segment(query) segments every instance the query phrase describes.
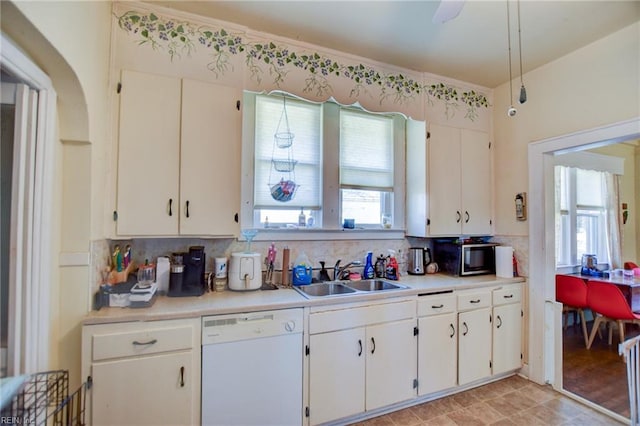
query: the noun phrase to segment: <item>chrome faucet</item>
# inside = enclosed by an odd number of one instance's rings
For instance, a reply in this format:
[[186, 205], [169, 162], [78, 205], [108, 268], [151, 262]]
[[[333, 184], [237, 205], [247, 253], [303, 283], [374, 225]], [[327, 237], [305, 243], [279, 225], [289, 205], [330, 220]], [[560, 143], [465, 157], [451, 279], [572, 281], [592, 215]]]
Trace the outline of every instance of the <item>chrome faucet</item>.
[[334, 268], [334, 280], [340, 280], [342, 275], [345, 270], [351, 266], [362, 266], [362, 262], [358, 260], [355, 260], [340, 268], [340, 264], [341, 260], [340, 259], [335, 263]]

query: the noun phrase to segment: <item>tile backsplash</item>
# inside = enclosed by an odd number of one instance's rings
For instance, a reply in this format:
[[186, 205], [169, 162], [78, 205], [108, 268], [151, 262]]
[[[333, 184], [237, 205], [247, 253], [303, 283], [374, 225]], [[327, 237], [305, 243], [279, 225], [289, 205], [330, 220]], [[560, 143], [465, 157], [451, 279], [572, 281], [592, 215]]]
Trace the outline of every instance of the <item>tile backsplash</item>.
[[[116, 244], [123, 246], [129, 243], [132, 247], [132, 259], [138, 265], [146, 260], [153, 261], [159, 256], [169, 256], [175, 252], [185, 252], [192, 246], [204, 246], [206, 255], [206, 271], [214, 270], [214, 257], [230, 257], [231, 253], [244, 251], [247, 243], [233, 239], [161, 238], [136, 238], [129, 240], [97, 240], [92, 243], [92, 292], [96, 292], [103, 281], [104, 271], [109, 265], [108, 260], [111, 252]], [[404, 239], [392, 240], [355, 240], [323, 241], [280, 241], [276, 243], [277, 253], [275, 267], [276, 271], [282, 270], [282, 248], [290, 247], [290, 262], [293, 263], [298, 255], [304, 251], [316, 271], [320, 268], [319, 261], [325, 261], [327, 269], [331, 270], [339, 258], [343, 266], [356, 259], [363, 262], [367, 252], [372, 250], [374, 259], [381, 254], [387, 255], [389, 249], [395, 250], [398, 258], [401, 276], [407, 273], [407, 255], [409, 247], [433, 247], [429, 239], [408, 237]], [[529, 272], [528, 253], [529, 237], [494, 236], [491, 241], [514, 247], [520, 275], [527, 278]], [[251, 243], [251, 251], [262, 253], [266, 257], [270, 242], [259, 241]]]

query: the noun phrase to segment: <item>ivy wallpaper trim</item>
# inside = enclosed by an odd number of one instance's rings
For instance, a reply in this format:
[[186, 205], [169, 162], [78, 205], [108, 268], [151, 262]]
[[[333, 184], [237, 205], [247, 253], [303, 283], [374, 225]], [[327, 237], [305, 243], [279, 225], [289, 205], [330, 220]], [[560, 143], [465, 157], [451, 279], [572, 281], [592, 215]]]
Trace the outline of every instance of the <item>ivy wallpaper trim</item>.
[[146, 13], [128, 11], [117, 17], [120, 28], [138, 39], [139, 45], [149, 45], [155, 50], [160, 50], [168, 53], [172, 61], [184, 54], [189, 55], [199, 46], [211, 51], [214, 59], [206, 66], [218, 77], [232, 70], [231, 55], [244, 55], [246, 64], [252, 79], [260, 84], [265, 76], [270, 76], [278, 88], [284, 82], [291, 67], [306, 71], [304, 93], [314, 92], [318, 96], [330, 95], [333, 90], [328, 77], [347, 78], [354, 84], [349, 96], [357, 98], [369, 88], [377, 86], [380, 90], [380, 104], [389, 99], [397, 103], [409, 102], [424, 92], [430, 105], [439, 102], [444, 103], [446, 118], [452, 118], [461, 104], [466, 108], [465, 118], [474, 121], [478, 116], [478, 109], [489, 107], [488, 98], [483, 94], [472, 90], [464, 91], [446, 83], [424, 84], [401, 73], [386, 73], [364, 64], [343, 64], [317, 52], [295, 51], [285, 46], [278, 45], [271, 41], [261, 42], [247, 40], [242, 33], [232, 33], [222, 28], [218, 29], [160, 16], [152, 12]]

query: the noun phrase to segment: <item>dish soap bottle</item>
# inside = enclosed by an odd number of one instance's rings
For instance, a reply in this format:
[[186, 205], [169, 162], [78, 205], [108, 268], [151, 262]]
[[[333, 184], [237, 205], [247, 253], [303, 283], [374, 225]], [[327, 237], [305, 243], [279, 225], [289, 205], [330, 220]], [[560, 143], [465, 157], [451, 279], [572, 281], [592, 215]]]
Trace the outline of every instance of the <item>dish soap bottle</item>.
[[363, 273], [364, 279], [371, 279], [375, 278], [375, 273], [374, 268], [372, 262], [372, 253], [373, 252], [369, 251], [366, 256], [365, 265]]
[[394, 280], [398, 280], [398, 265], [397, 261], [395, 257], [395, 250], [389, 250], [388, 263], [387, 263], [385, 275], [387, 279]]

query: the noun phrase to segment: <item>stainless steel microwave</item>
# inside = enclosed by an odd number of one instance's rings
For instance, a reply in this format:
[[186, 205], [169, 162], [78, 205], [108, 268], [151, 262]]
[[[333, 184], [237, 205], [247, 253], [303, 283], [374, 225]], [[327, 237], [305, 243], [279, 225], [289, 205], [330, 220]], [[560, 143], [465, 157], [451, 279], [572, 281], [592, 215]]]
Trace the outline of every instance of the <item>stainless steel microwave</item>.
[[434, 259], [438, 265], [441, 271], [457, 276], [463, 276], [489, 274], [495, 274], [495, 247], [499, 244], [493, 243], [461, 243], [454, 241], [436, 241], [434, 244]]

